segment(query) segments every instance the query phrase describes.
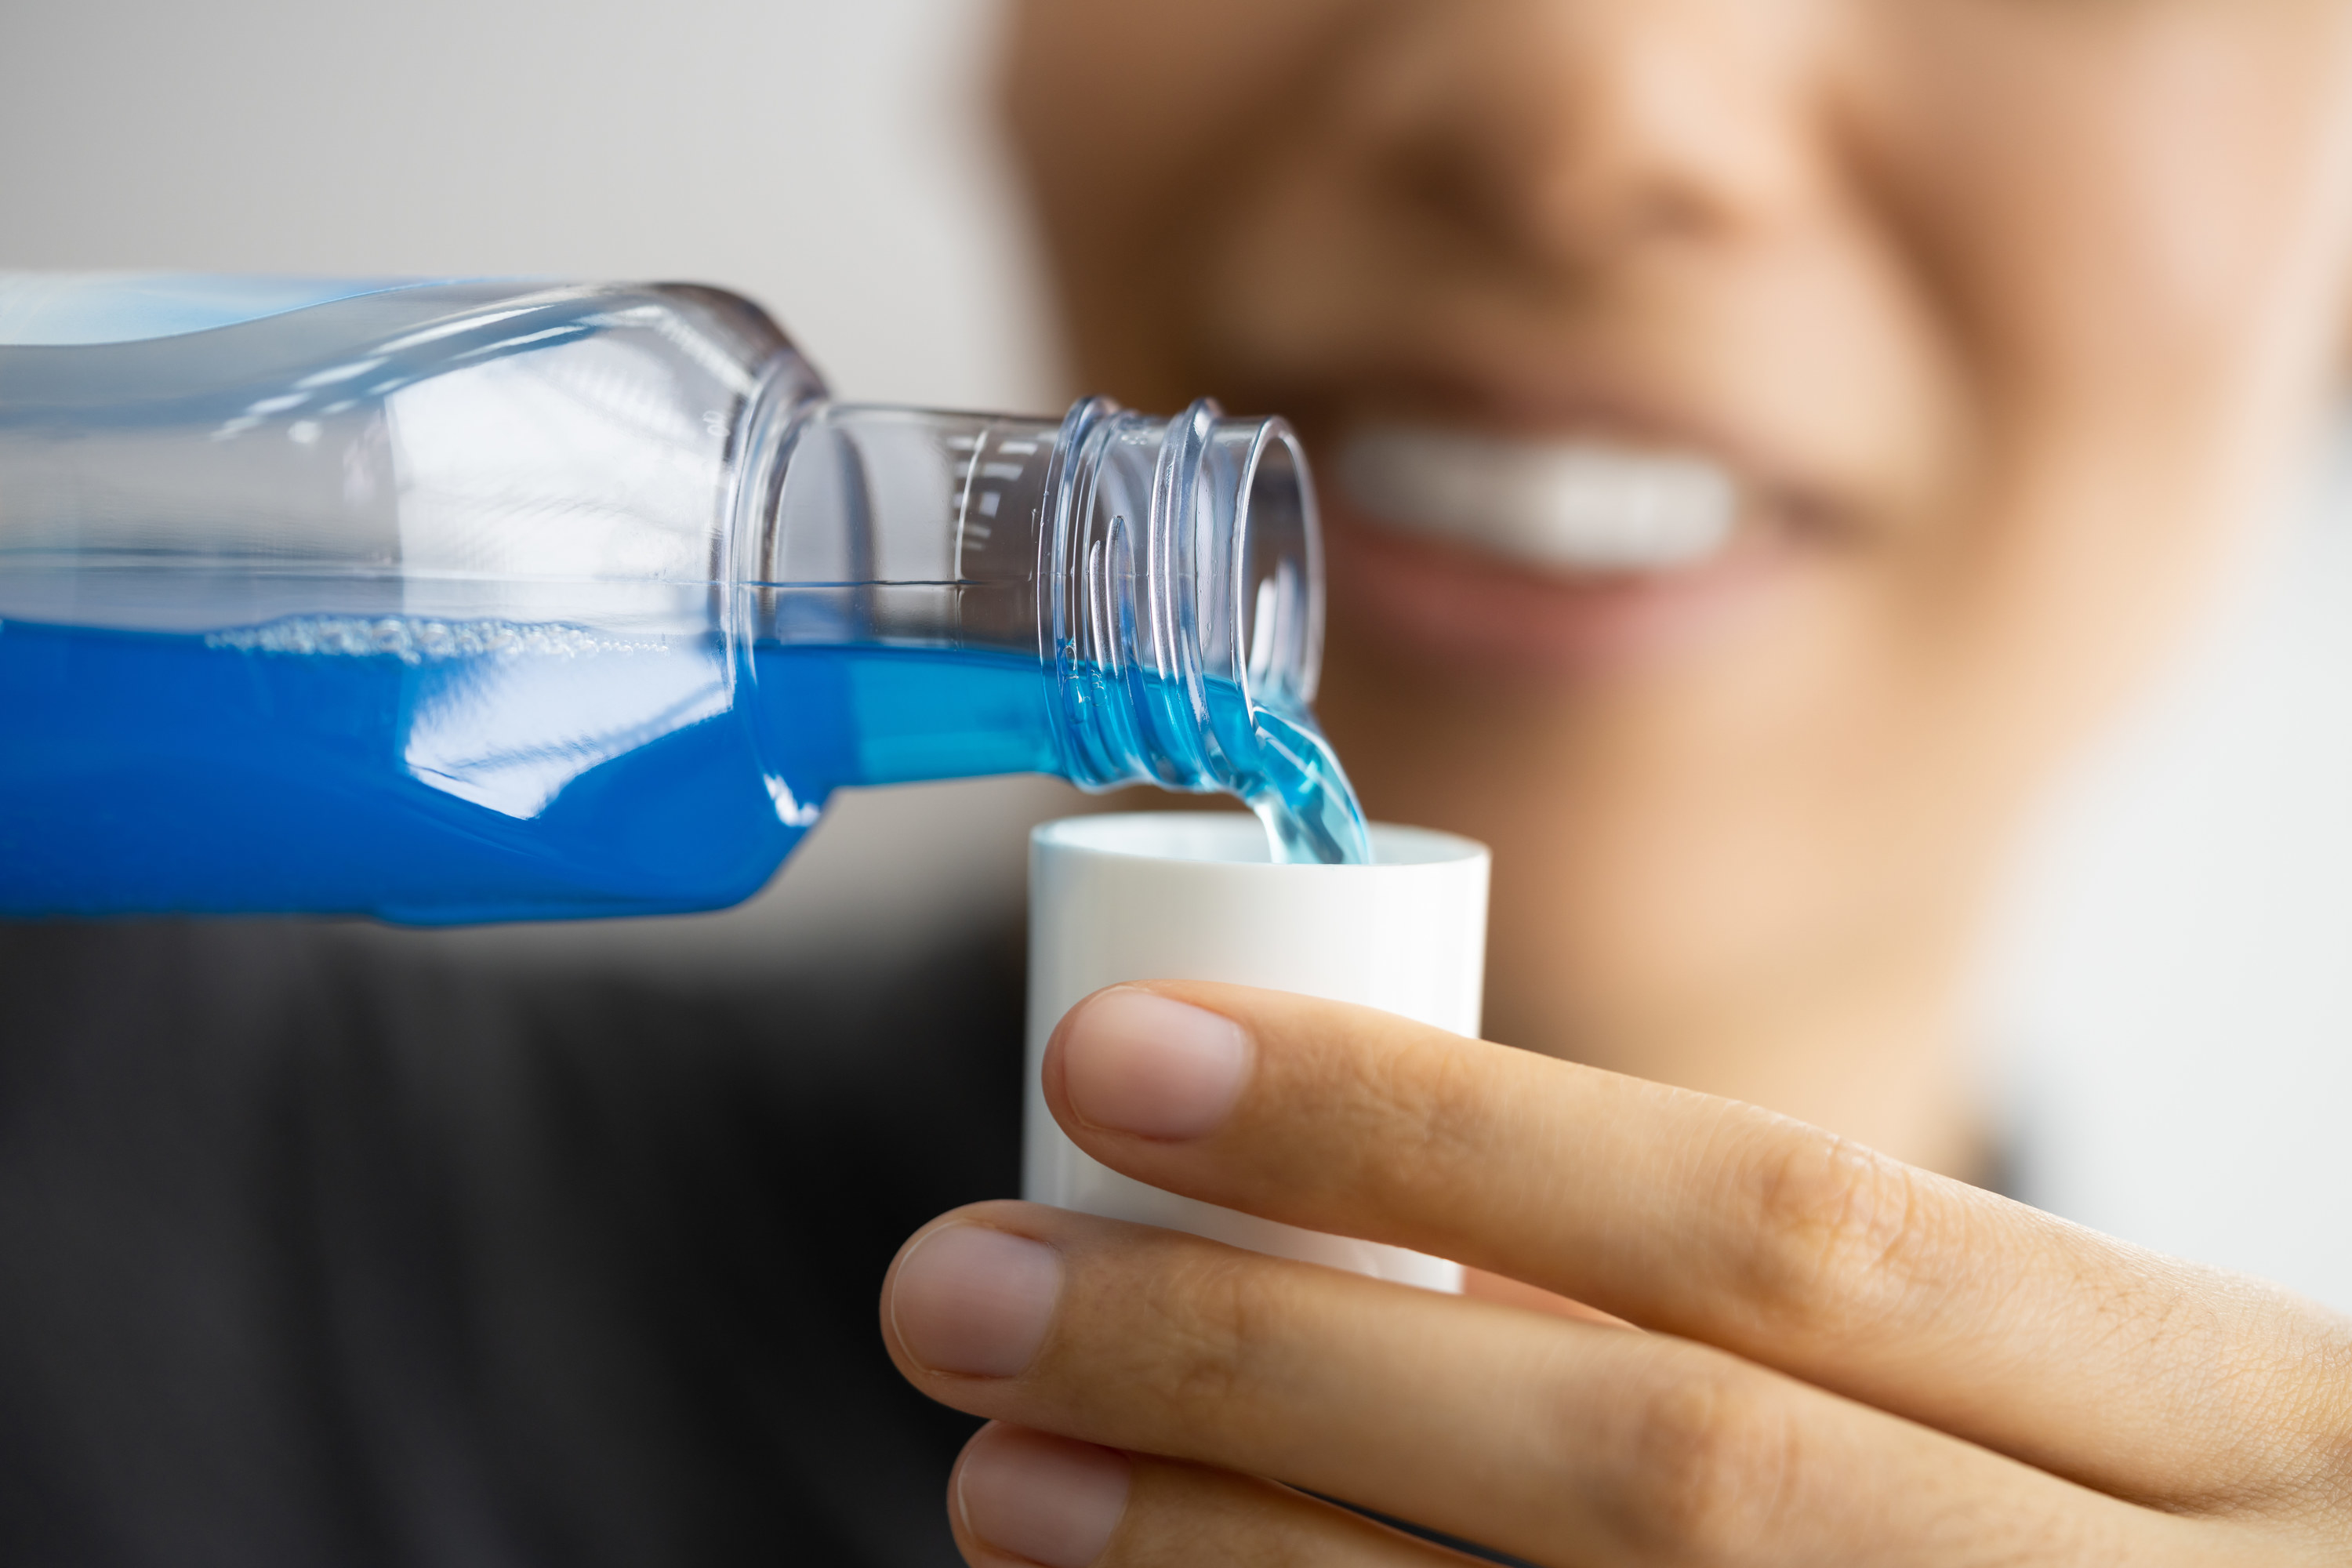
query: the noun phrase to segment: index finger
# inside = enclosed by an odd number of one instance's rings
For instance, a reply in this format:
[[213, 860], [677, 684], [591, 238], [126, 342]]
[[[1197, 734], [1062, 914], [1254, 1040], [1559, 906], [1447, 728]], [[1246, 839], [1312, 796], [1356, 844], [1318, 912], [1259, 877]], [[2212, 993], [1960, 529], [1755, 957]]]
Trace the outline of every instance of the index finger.
[[1156, 983], [1097, 993], [1064, 1018], [1044, 1062], [1046, 1101], [1070, 1137], [1097, 1160], [1153, 1185], [1297, 1226], [1400, 1245], [1521, 1279], [1644, 1326], [1704, 1342], [2107, 1491], [2216, 1512], [2273, 1500], [2300, 1458], [2315, 1482], [2329, 1474], [2346, 1413], [2311, 1396], [2310, 1368], [2342, 1364], [2351, 1347], [2341, 1323], [2281, 1292], [2134, 1248], [1769, 1112], [1433, 1030], [1383, 1013], [1277, 993], [1199, 983]]

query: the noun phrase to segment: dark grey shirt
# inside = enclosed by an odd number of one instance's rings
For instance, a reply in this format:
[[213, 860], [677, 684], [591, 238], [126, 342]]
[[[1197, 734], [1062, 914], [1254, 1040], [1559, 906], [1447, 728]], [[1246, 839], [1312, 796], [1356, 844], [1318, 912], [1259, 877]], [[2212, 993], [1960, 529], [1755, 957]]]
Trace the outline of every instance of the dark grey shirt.
[[923, 1402], [895, 1375], [875, 1329], [877, 1282], [898, 1241], [940, 1210], [1018, 1188], [1019, 953], [993, 939], [864, 972], [672, 989], [583, 973], [513, 972], [386, 944], [328, 923], [243, 922], [0, 926], [0, 1560], [17, 1566], [399, 1564], [953, 1564], [941, 1488], [971, 1421]]

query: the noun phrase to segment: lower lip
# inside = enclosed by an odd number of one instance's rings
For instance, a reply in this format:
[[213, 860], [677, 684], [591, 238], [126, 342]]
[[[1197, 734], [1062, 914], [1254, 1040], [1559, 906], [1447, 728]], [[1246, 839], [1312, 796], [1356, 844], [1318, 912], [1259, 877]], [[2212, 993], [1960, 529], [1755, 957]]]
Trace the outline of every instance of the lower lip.
[[1685, 656], [1717, 643], [1756, 612], [1793, 567], [1793, 549], [1764, 530], [1744, 527], [1726, 551], [1693, 565], [1663, 572], [1578, 575], [1526, 569], [1467, 548], [1416, 538], [1370, 523], [1336, 498], [1324, 506], [1332, 599], [1342, 627], [1352, 622], [1413, 655], [1491, 674], [1550, 678], [1617, 670]]

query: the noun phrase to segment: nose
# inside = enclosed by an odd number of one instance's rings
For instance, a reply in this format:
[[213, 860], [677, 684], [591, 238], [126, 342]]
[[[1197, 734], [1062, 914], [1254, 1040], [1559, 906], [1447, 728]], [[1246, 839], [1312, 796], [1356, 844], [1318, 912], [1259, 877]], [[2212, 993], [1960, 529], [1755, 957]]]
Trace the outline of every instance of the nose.
[[1603, 265], [1629, 248], [1724, 240], [1768, 221], [1802, 192], [1808, 143], [1801, 35], [1783, 0], [1421, 0], [1388, 10], [1384, 25], [1362, 35], [1340, 92], [1360, 147], [1380, 162], [1382, 186], [1431, 217], [1552, 264]]

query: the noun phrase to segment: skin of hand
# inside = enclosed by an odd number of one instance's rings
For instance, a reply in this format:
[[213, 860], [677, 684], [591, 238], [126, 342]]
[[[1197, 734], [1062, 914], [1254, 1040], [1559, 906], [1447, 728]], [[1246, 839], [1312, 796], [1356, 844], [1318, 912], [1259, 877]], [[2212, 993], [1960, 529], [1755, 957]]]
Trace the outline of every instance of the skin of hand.
[[1542, 1565], [2336, 1564], [2352, 1559], [2352, 1325], [2274, 1289], [2142, 1252], [1795, 1121], [1733, 1102], [1454, 1036], [1369, 1010], [1239, 987], [1159, 982], [1097, 993], [1062, 1021], [1043, 1068], [1053, 1114], [1087, 1153], [1149, 1184], [1280, 1220], [1453, 1257], [1516, 1285], [1521, 1302], [1572, 1298], [1600, 1313], [1445, 1296], [1033, 1205], [988, 1203], [946, 1215], [907, 1243], [886, 1281], [881, 1319], [892, 1356], [918, 1388], [992, 1422], [967, 1447], [950, 1486], [958, 1542], [974, 1568], [1433, 1565], [1468, 1560], [1318, 1500], [1336, 1499]]
[[[1294, 418], [1319, 465], [1332, 603], [1321, 714], [1372, 816], [1464, 832], [1496, 851], [1487, 1027], [1526, 1047], [1775, 1108], [1933, 1169], [1977, 1171], [1982, 1141], [1959, 1021], [1978, 924], [2020, 816], [2064, 754], [2168, 646], [2337, 385], [2352, 261], [2352, 3], [2312, 0], [1020, 0], [1007, 37], [1002, 97], [1086, 389], [1165, 409], [1202, 394]], [[1747, 498], [1735, 549], [1700, 567], [1641, 574], [1548, 573], [1374, 526], [1332, 458], [1352, 430], [1396, 419], [1520, 438], [1595, 437], [1712, 460]]]

